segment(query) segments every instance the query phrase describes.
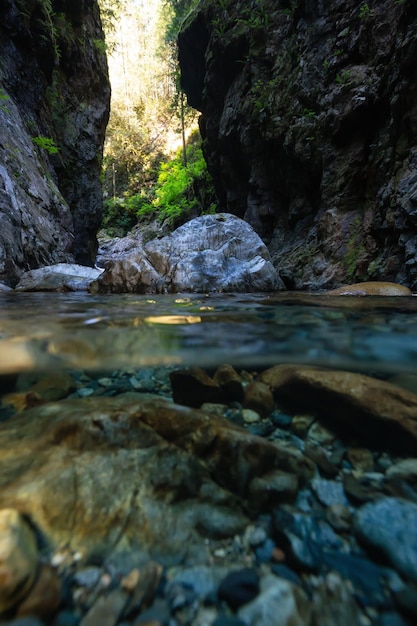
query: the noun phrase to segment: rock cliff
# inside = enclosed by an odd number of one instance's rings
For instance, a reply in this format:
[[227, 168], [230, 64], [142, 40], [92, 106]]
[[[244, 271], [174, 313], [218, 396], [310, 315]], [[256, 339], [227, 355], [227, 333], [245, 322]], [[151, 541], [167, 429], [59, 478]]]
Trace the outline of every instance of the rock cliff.
[[220, 0], [214, 3], [202, 1], [187, 19], [178, 41], [183, 86], [191, 105], [201, 111], [200, 125], [208, 167], [213, 175], [222, 211], [232, 212], [251, 223], [268, 244], [275, 263], [288, 288], [326, 288], [349, 282], [368, 280], [392, 280], [417, 289], [417, 73], [417, 6], [414, 0], [371, 0], [359, 3], [354, 0], [240, 0]]
[[110, 91], [104, 43], [97, 0], [4, 0], [0, 8], [0, 280], [14, 287], [22, 271], [53, 263], [75, 261], [87, 265], [94, 264], [96, 249], [96, 231], [100, 223], [102, 198], [99, 177], [105, 128], [108, 120]]

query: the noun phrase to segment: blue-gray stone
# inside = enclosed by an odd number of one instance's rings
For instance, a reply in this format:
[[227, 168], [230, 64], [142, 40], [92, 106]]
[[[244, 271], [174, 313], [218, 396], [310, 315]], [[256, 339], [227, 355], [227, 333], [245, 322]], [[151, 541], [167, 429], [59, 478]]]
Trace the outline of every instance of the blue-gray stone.
[[357, 536], [367, 545], [380, 550], [391, 564], [405, 577], [417, 582], [417, 504], [399, 498], [387, 497], [374, 502], [370, 502], [361, 507], [355, 516], [354, 525]]

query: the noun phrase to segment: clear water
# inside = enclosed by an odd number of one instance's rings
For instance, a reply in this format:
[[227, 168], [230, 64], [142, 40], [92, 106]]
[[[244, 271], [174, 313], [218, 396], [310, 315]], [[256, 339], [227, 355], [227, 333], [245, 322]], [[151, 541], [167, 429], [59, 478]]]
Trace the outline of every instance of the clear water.
[[265, 366], [282, 363], [305, 363], [368, 372], [417, 372], [417, 297], [332, 297], [320, 294], [282, 293], [278, 294], [180, 295], [139, 296], [130, 294], [98, 296], [86, 294], [13, 293], [0, 295], [0, 374], [51, 368], [75, 368], [108, 370], [166, 364], [213, 366], [226, 362], [240, 367]]

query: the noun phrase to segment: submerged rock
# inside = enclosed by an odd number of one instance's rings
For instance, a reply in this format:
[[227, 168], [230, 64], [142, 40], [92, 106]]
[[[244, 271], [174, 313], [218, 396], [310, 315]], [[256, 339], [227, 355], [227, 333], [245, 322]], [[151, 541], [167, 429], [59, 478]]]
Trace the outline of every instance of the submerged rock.
[[138, 241], [135, 247], [131, 248], [131, 237], [127, 248], [117, 258], [108, 262], [104, 273], [92, 287], [93, 291], [118, 293], [123, 292], [151, 293], [167, 291], [172, 292], [237, 292], [272, 291], [285, 288], [272, 264], [269, 253], [265, 245], [249, 224], [230, 214], [219, 214], [204, 216], [191, 220], [174, 231], [171, 235], [151, 241], [143, 245]]
[[417, 451], [417, 396], [393, 384], [364, 375], [350, 372], [323, 369], [306, 366], [280, 365], [263, 372], [258, 378], [270, 386], [279, 401], [299, 409], [307, 408], [316, 410], [335, 429], [342, 429], [345, 433], [358, 435], [371, 446], [378, 447], [385, 446], [391, 449]]
[[355, 530], [360, 539], [370, 548], [377, 549], [388, 559], [389, 563], [396, 567], [403, 576], [417, 582], [417, 538], [415, 530], [417, 526], [417, 504], [396, 498], [382, 498], [375, 502], [368, 503], [361, 507], [355, 517]]
[[27, 595], [35, 581], [38, 570], [38, 551], [36, 538], [32, 529], [17, 510], [9, 508], [0, 510], [0, 613], [7, 611], [23, 600]]
[[233, 536], [247, 525], [247, 509], [253, 514], [263, 502], [259, 492], [252, 494], [250, 481], [279, 469], [295, 475], [301, 483], [314, 472], [312, 464], [301, 455], [254, 436], [224, 419], [153, 397], [127, 394], [112, 398], [70, 399], [33, 408], [0, 425], [0, 484], [3, 505], [16, 507], [30, 516], [54, 546], [68, 546], [85, 554], [135, 551], [139, 559], [152, 555], [166, 562], [187, 556], [191, 562], [205, 553], [204, 536], [215, 537]]

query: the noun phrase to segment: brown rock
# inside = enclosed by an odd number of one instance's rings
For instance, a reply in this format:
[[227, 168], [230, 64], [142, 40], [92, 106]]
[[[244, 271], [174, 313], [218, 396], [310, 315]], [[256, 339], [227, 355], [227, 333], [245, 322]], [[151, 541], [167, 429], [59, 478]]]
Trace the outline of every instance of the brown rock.
[[245, 389], [243, 403], [244, 408], [250, 409], [258, 413], [261, 417], [265, 417], [273, 411], [274, 407], [274, 397], [269, 387], [265, 384], [261, 382], [255, 381], [247, 386]]
[[224, 403], [226, 400], [225, 394], [219, 385], [215, 383], [205, 371], [198, 367], [187, 368], [189, 369], [175, 370], [170, 373], [170, 378], [174, 402], [191, 407], [201, 407], [202, 404], [207, 402], [212, 403]]
[[12, 608], [26, 596], [34, 583], [38, 568], [38, 551], [36, 539], [31, 528], [18, 511], [13, 509], [1, 509], [0, 514], [0, 614]]
[[308, 410], [317, 412], [319, 418], [325, 418], [332, 429], [338, 429], [345, 435], [358, 437], [369, 446], [377, 448], [385, 447], [402, 451], [417, 451], [417, 396], [401, 388], [384, 381], [360, 374], [348, 372], [328, 370], [306, 366], [280, 365], [263, 372], [260, 377], [274, 392], [278, 400], [296, 410]]
[[214, 383], [220, 386], [229, 401], [233, 401], [242, 402], [244, 393], [241, 379], [239, 375], [231, 365], [225, 364], [219, 366], [214, 375], [213, 379]]
[[29, 593], [17, 609], [16, 614], [19, 617], [30, 615], [45, 618], [49, 617], [55, 613], [59, 606], [61, 599], [61, 586], [59, 577], [56, 571], [48, 564], [41, 564], [35, 583]]
[[366, 296], [372, 295], [375, 296], [408, 296], [413, 294], [409, 288], [396, 283], [379, 281], [372, 281], [368, 282], [358, 283], [345, 286], [326, 292], [327, 295], [343, 295]]
[[33, 408], [0, 425], [0, 488], [4, 505], [18, 507], [30, 516], [47, 538], [53, 548], [64, 546], [82, 553], [108, 553], [112, 551], [135, 550], [138, 558], [153, 558], [162, 562], [203, 553], [208, 549], [202, 536], [229, 536], [247, 527], [246, 506], [255, 513], [264, 506], [257, 494], [252, 494], [249, 487], [252, 480], [277, 470], [295, 475], [301, 484], [313, 474], [314, 465], [301, 454], [252, 435], [223, 418], [156, 398], [132, 393], [111, 398], [93, 397], [81, 400], [69, 399]]

